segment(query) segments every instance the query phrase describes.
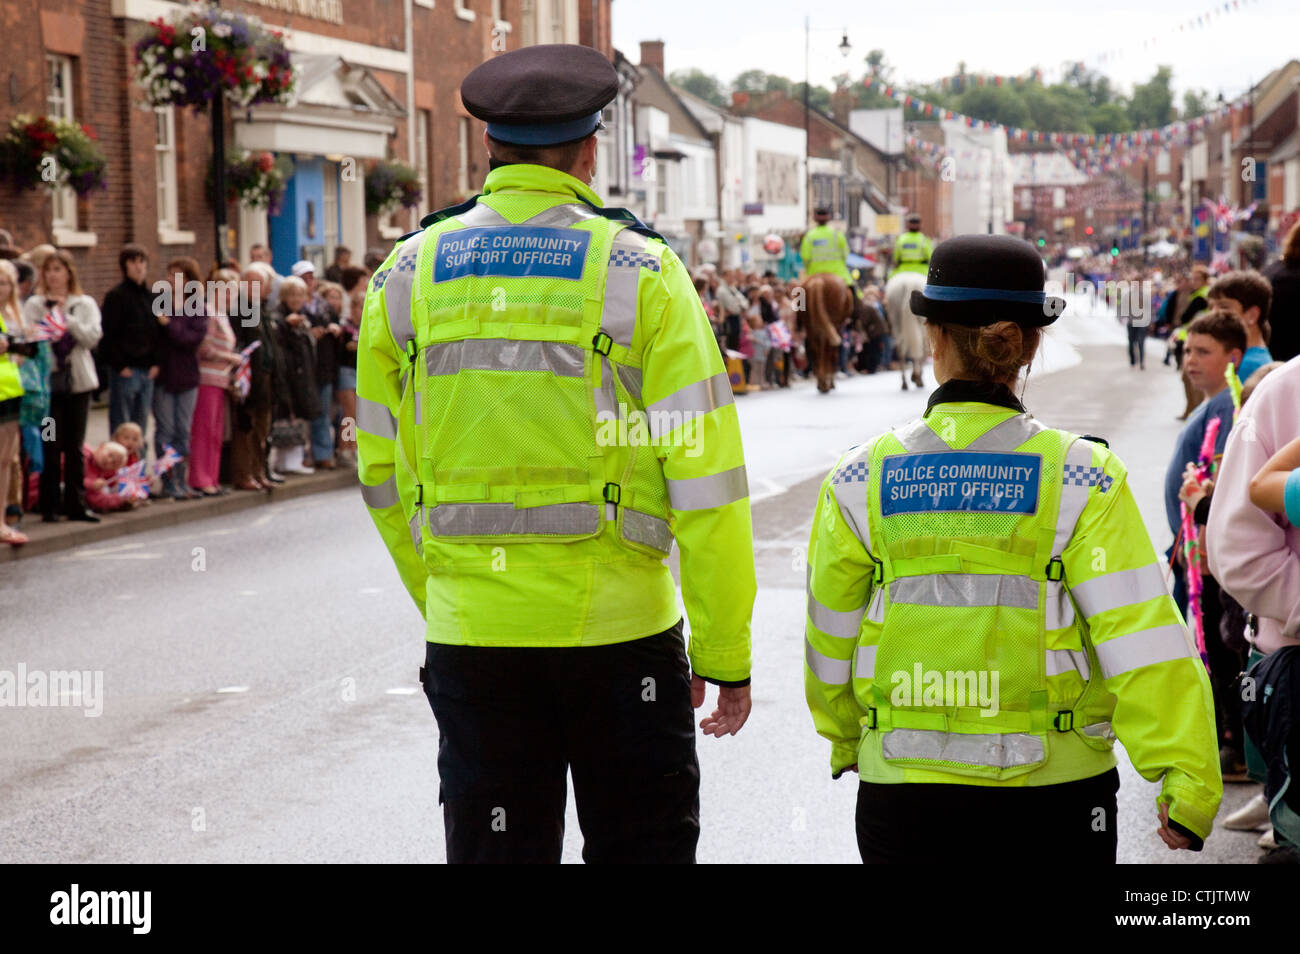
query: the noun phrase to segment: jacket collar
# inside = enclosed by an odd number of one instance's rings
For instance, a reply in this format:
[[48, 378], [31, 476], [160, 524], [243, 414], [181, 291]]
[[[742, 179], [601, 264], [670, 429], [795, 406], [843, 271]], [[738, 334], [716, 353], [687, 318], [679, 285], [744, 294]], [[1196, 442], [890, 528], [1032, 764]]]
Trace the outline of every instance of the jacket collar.
[[501, 192], [538, 192], [568, 195], [597, 207], [603, 207], [603, 202], [589, 186], [576, 178], [559, 170], [544, 166], [522, 163], [514, 163], [500, 166], [490, 172], [486, 177], [482, 191], [485, 196]]
[[972, 402], [990, 404], [1015, 410], [1025, 414], [1026, 409], [1021, 402], [1006, 385], [999, 383], [958, 379], [952, 379], [940, 385], [930, 396], [924, 417], [938, 404]]

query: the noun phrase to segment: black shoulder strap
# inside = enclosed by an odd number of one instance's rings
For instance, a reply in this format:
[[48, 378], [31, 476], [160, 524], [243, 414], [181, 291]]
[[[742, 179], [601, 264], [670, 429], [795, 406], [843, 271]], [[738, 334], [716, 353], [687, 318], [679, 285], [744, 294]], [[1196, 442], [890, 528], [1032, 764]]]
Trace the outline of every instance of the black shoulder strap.
[[460, 204], [431, 212], [424, 216], [420, 222], [421, 229], [425, 229], [434, 224], [450, 218], [464, 214], [474, 207], [483, 194], [474, 196]]
[[627, 227], [631, 231], [662, 241], [667, 244], [667, 240], [658, 232], [650, 228], [628, 209], [615, 207], [605, 207], [597, 206], [585, 199], [579, 197], [593, 212], [608, 220], [629, 223]]

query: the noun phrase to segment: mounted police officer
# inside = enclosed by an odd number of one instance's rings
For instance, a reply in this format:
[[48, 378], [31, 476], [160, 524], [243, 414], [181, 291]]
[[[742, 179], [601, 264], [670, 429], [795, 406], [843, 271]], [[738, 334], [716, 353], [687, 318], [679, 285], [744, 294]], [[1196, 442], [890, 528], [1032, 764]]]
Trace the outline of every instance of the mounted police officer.
[[907, 214], [906, 220], [908, 231], [899, 235], [896, 240], [893, 255], [893, 268], [891, 275], [906, 271], [915, 272], [922, 275], [927, 274], [932, 252], [931, 241], [921, 230], [923, 217], [917, 211]]
[[1170, 848], [1198, 848], [1209, 834], [1222, 794], [1213, 708], [1207, 676], [1172, 598], [1119, 459], [1100, 441], [1044, 426], [1028, 414], [1011, 389], [1065, 303], [1045, 296], [1041, 259], [1030, 245], [1006, 236], [962, 236], [937, 246], [923, 291], [912, 291], [911, 309], [926, 318], [939, 384], [923, 417], [862, 443], [842, 457], [821, 488], [809, 549], [805, 685], [816, 728], [831, 744], [832, 773], [858, 772], [857, 835], [864, 862], [889, 862], [944, 857], [956, 843], [974, 856], [1009, 858], [1049, 850], [1074, 863], [1113, 863], [1116, 853], [1116, 736], [1143, 778], [1162, 781], [1157, 801], [1160, 836]]
[[814, 209], [814, 218], [816, 225], [805, 233], [800, 246], [800, 255], [807, 276], [823, 273], [838, 274], [853, 290], [854, 284], [846, 262], [849, 251], [847, 240], [844, 234], [830, 225], [831, 212], [828, 206], [820, 206]]
[[[659, 236], [625, 210], [604, 208], [592, 188], [602, 108], [616, 96], [619, 78], [607, 59], [587, 47], [543, 44], [496, 56], [469, 73], [460, 90], [467, 111], [485, 121], [490, 170], [480, 196], [427, 216], [374, 275], [365, 306], [358, 358], [358, 441], [363, 497], [406, 586], [427, 622], [426, 663], [420, 674], [440, 731], [438, 764], [449, 861], [559, 861], [565, 816], [566, 770], [571, 770], [587, 861], [693, 861], [698, 834], [699, 774], [691, 709], [704, 703], [706, 680], [720, 686], [718, 708], [700, 723], [706, 735], [736, 734], [750, 714], [750, 618], [755, 591], [751, 520], [738, 420], [719, 352], [687, 270]], [[673, 578], [665, 562], [675, 541], [680, 548], [682, 598], [692, 626], [687, 652]]]

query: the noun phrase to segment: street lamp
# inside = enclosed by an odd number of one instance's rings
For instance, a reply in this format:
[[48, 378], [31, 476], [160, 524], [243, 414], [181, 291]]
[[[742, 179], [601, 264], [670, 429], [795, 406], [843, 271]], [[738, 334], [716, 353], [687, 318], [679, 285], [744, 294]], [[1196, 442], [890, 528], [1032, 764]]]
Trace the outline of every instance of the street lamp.
[[845, 28], [843, 32], [841, 41], [838, 47], [841, 54], [844, 58], [847, 58], [851, 50], [851, 46], [847, 34], [847, 28]]

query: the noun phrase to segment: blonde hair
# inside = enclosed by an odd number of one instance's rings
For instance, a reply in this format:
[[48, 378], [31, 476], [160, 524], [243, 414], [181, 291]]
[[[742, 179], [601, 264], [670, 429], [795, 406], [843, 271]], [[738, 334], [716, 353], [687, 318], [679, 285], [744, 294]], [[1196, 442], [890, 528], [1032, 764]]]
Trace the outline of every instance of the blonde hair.
[[143, 429], [135, 422], [128, 421], [122, 423], [113, 431], [110, 442], [117, 442], [120, 436], [128, 433], [132, 433], [137, 436], [143, 441]]
[[31, 263], [38, 274], [41, 270], [46, 259], [50, 256], [56, 253], [57, 249], [53, 245], [47, 244], [40, 244], [30, 249], [19, 258]]
[[[0, 299], [0, 313], [6, 318], [6, 325], [12, 320], [21, 320], [21, 313], [18, 298], [18, 291], [19, 277], [16, 267], [8, 260], [0, 259], [0, 273], [10, 281], [11, 287], [8, 299]], [[10, 328], [11, 333], [15, 330]]]
[[974, 327], [952, 324], [935, 323], [941, 332], [947, 335], [954, 349], [958, 362], [965, 373], [978, 379], [1014, 385], [1021, 369], [1031, 363], [1041, 342], [1042, 330], [1037, 327], [1023, 327], [1012, 321], [1000, 321], [989, 325]]
[[281, 300], [286, 297], [286, 293], [295, 290], [300, 290], [305, 296], [309, 293], [306, 284], [300, 277], [290, 275], [284, 278], [281, 282], [279, 291]]
[[96, 455], [103, 453], [110, 453], [120, 455], [124, 464], [129, 458], [129, 453], [123, 445], [112, 440], [108, 440], [100, 444], [96, 451]]

